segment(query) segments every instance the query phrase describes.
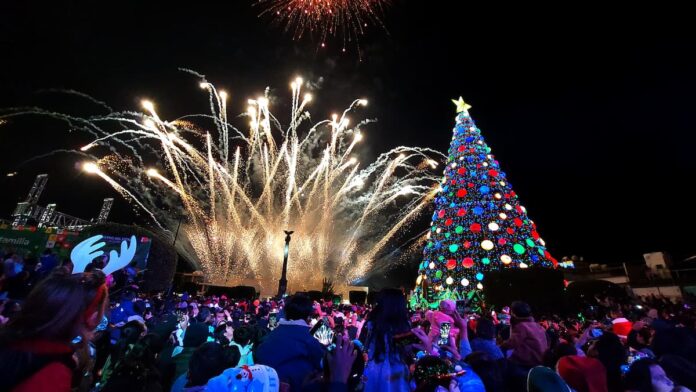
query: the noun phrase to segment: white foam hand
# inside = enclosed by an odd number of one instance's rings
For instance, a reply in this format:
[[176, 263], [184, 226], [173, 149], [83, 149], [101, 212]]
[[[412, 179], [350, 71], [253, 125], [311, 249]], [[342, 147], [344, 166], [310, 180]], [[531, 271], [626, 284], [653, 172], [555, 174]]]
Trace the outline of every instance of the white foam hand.
[[72, 273], [82, 273], [91, 261], [105, 253], [103, 251], [99, 250], [105, 246], [105, 242], [98, 242], [104, 236], [98, 235], [89, 238], [83, 241], [73, 248], [70, 257], [74, 267]]
[[121, 250], [120, 254], [114, 250], [110, 251], [109, 256], [109, 261], [103, 270], [104, 274], [108, 275], [118, 270], [127, 266], [133, 259], [135, 255], [136, 248], [137, 242], [136, 238], [133, 234], [130, 239], [129, 245], [125, 240], [121, 242]]

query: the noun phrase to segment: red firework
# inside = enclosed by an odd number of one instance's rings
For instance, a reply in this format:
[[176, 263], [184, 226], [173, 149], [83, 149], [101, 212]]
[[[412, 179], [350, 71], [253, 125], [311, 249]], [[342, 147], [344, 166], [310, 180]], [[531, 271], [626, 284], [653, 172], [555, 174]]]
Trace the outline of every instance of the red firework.
[[368, 27], [373, 26], [384, 27], [382, 20], [383, 11], [391, 0], [259, 0], [256, 4], [264, 8], [259, 16], [266, 16], [272, 18], [274, 22], [279, 24], [296, 39], [300, 39], [307, 35], [314, 39], [318, 39], [323, 48], [327, 40], [331, 38], [342, 38], [344, 52], [346, 43], [351, 42], [358, 46], [360, 36], [364, 35]]

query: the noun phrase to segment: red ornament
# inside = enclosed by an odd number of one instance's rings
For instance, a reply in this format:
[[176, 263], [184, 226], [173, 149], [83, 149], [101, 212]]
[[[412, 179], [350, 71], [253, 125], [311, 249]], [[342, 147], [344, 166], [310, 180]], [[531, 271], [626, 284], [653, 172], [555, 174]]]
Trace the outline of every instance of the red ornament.
[[470, 225], [470, 231], [477, 233], [481, 231], [481, 225], [477, 223], [473, 223], [475, 224]]
[[516, 193], [513, 191], [510, 192], [510, 193], [512, 197], [516, 196]]
[[445, 226], [449, 226], [452, 225], [453, 222], [452, 219], [448, 218], [445, 222]]
[[514, 224], [518, 227], [521, 227], [523, 225], [523, 221], [519, 218], [515, 218], [514, 220]]
[[[523, 213], [523, 211], [521, 207], [521, 206], [518, 205], [516, 208], [516, 211], [521, 214]], [[511, 194], [512, 196], [512, 191]]]
[[545, 258], [549, 260], [553, 259], [553, 258], [550, 253], [546, 250], [545, 249], [544, 254]]
[[467, 257], [463, 259], [462, 264], [465, 268], [469, 268], [473, 267], [474, 263], [473, 259], [469, 257]]
[[466, 215], [466, 210], [464, 208], [460, 208], [457, 212], [457, 216], [461, 217], [465, 215]]
[[458, 147], [458, 151], [460, 152], [464, 152], [466, 149], [467, 148], [463, 145], [462, 145]]
[[444, 209], [438, 211], [438, 216], [439, 218], [443, 218], [445, 216], [446, 212], [446, 210]]
[[555, 269], [558, 265], [557, 259], [553, 258], [554, 257], [551, 257], [551, 261], [553, 265], [553, 266]]
[[502, 238], [501, 237], [498, 241], [498, 244], [502, 246], [503, 245], [505, 245], [507, 243], [506, 239]]
[[512, 228], [507, 228], [506, 230], [508, 234], [512, 235], [513, 233], [514, 235], [515, 230]]
[[468, 185], [466, 185], [470, 188], [473, 188], [475, 185], [472, 183], [468, 183]]
[[454, 259], [448, 259], [446, 263], [446, 268], [449, 270], [451, 270], [455, 268], [456, 266], [456, 260]]
[[463, 245], [465, 249], [466, 249], [470, 248], [471, 244], [470, 241], [465, 241]]
[[535, 230], [533, 230], [531, 234], [532, 234], [532, 237], [536, 240], [538, 240], [540, 237], [539, 233]]
[[465, 175], [466, 173], [466, 168], [462, 167], [460, 167], [457, 171], [458, 174], [461, 175]]
[[496, 177], [498, 174], [498, 172], [496, 170], [492, 169], [488, 171], [488, 175], [492, 177]]
[[466, 196], [467, 195], [467, 191], [464, 189], [459, 189], [457, 192], [457, 197], [459, 197], [461, 198]]

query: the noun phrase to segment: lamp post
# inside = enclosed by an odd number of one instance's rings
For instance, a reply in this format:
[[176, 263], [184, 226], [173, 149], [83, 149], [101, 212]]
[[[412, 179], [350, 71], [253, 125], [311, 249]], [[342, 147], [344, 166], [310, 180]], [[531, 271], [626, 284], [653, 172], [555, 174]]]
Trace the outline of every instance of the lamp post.
[[284, 232], [286, 235], [285, 240], [283, 265], [281, 277], [279, 281], [278, 292], [277, 296], [280, 298], [286, 293], [287, 285], [287, 281], [286, 277], [287, 273], [287, 266], [289, 251], [289, 244], [291, 240], [291, 236], [294, 231], [285, 230]]

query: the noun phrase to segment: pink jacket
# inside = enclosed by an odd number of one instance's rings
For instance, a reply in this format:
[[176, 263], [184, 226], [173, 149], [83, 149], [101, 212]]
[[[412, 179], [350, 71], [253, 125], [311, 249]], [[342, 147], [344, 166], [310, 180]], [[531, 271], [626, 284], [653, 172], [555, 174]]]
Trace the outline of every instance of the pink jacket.
[[545, 330], [531, 317], [518, 319], [513, 324], [511, 332], [510, 339], [504, 343], [503, 347], [514, 350], [510, 357], [510, 361], [523, 366], [537, 366], [543, 364], [543, 356], [545, 352], [549, 347], [547, 336]]

